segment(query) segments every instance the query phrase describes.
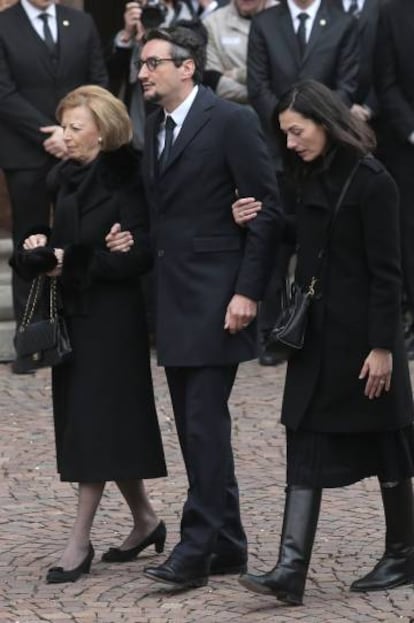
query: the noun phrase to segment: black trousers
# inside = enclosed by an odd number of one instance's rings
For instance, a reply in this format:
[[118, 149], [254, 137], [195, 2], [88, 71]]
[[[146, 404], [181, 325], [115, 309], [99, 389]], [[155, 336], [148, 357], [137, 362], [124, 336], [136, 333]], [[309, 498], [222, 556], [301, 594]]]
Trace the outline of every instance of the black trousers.
[[389, 145], [385, 143], [381, 156], [397, 184], [400, 196], [400, 223], [401, 245], [401, 256], [403, 275], [404, 288], [411, 314], [414, 318], [414, 177], [413, 173], [414, 169], [414, 145], [406, 144], [395, 144]]
[[[21, 243], [28, 230], [32, 229], [39, 225], [48, 225], [50, 221], [50, 210], [51, 202], [46, 187], [46, 177], [53, 163], [49, 161], [43, 166], [35, 169], [19, 170], [4, 170], [5, 176], [11, 203], [12, 221], [12, 233], [13, 243], [15, 248]], [[30, 285], [13, 272], [12, 284], [13, 290], [13, 302], [15, 319], [18, 323], [22, 317], [29, 290]]]
[[177, 431], [189, 482], [188, 495], [183, 508], [181, 524], [181, 540], [174, 550], [174, 555], [183, 558], [207, 556], [213, 552], [221, 553], [234, 552], [246, 553], [247, 549], [246, 535], [241, 524], [238, 487], [235, 475], [231, 439], [231, 419], [227, 404], [233, 385], [238, 366], [218, 366], [216, 367], [167, 367], [166, 372], [174, 413]]

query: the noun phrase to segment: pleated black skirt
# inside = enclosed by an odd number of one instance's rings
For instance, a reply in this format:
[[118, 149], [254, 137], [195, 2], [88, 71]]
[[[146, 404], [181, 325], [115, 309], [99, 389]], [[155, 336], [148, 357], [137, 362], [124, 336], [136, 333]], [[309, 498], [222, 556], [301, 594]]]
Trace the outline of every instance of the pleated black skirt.
[[414, 425], [402, 429], [383, 432], [377, 432], [346, 434], [321, 433], [303, 430], [294, 431], [287, 429], [287, 484], [319, 488], [340, 487], [352, 484], [367, 477], [376, 476], [383, 482], [396, 482], [414, 476]]

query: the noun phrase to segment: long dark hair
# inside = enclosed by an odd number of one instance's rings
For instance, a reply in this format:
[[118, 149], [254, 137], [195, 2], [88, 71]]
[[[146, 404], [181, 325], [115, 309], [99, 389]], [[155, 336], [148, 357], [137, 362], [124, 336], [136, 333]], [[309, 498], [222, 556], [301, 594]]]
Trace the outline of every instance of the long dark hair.
[[[280, 99], [275, 111], [275, 117], [287, 110], [291, 110], [302, 115], [305, 119], [310, 119], [325, 129], [329, 147], [342, 147], [348, 151], [362, 156], [374, 150], [376, 146], [375, 134], [367, 124], [354, 117], [338, 95], [322, 84], [314, 80], [303, 80], [292, 86]], [[276, 131], [282, 152], [282, 156], [287, 174], [296, 178], [300, 177], [304, 169], [309, 168], [309, 164], [304, 163], [296, 153], [288, 149], [286, 137], [281, 130], [277, 119]]]

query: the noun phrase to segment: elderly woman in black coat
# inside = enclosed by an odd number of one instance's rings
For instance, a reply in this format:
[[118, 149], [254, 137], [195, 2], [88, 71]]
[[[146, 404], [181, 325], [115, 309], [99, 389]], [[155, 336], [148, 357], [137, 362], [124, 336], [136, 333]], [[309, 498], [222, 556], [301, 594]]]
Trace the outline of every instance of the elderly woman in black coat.
[[[39, 228], [29, 233], [14, 258], [14, 267], [29, 279], [40, 273], [57, 276], [73, 352], [71, 360], [53, 369], [52, 388], [58, 471], [62, 480], [79, 482], [78, 515], [58, 566], [50, 569], [47, 576], [49, 584], [73, 581], [89, 570], [94, 553], [90, 540], [90, 530], [106, 481], [115, 481], [131, 510], [134, 527], [120, 548], [112, 548], [102, 556], [105, 561], [122, 562], [135, 558], [140, 551], [152, 544], [161, 552], [165, 541], [165, 524], [158, 520], [146, 495], [142, 479], [162, 477], [166, 472], [160, 432], [155, 409], [149, 359], [149, 350], [142, 295], [140, 288], [140, 276], [150, 269], [152, 263], [147, 226], [147, 218], [137, 156], [128, 145], [132, 135], [131, 124], [124, 105], [107, 91], [97, 86], [84, 86], [68, 94], [60, 103], [57, 114], [63, 129], [70, 159], [57, 165], [50, 175], [49, 185], [54, 198], [55, 214], [52, 232]], [[129, 252], [112, 254], [106, 247], [106, 239], [122, 228], [131, 230], [135, 243]]]
[[[287, 431], [287, 492], [279, 558], [275, 567], [263, 575], [244, 574], [239, 583], [255, 592], [275, 595], [279, 600], [293, 604], [301, 604], [318, 519], [322, 488], [348, 485], [369, 476], [377, 476], [380, 484], [386, 523], [385, 554], [370, 573], [352, 584], [352, 591], [383, 590], [414, 581], [414, 510], [411, 478], [414, 474], [413, 402], [401, 323], [401, 285], [397, 189], [387, 170], [369, 153], [376, 143], [367, 126], [353, 118], [348, 110], [329, 89], [314, 81], [303, 81], [281, 98], [277, 110], [280, 140], [284, 143], [286, 172], [296, 186], [298, 199], [296, 222], [287, 227], [287, 236], [296, 235], [297, 253], [296, 282], [305, 290], [318, 269], [320, 254], [332, 217], [334, 207], [348, 178], [350, 183], [330, 231], [329, 242], [311, 306], [304, 347], [289, 360], [282, 409], [282, 421]], [[261, 205], [252, 198], [242, 198], [232, 206], [236, 220], [242, 225], [254, 217]]]

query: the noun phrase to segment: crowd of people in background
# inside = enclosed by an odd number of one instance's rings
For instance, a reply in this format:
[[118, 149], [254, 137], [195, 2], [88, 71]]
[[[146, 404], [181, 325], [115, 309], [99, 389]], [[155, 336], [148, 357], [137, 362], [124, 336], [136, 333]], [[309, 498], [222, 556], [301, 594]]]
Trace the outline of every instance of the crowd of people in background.
[[[354, 591], [379, 590], [414, 582], [414, 513], [411, 478], [414, 474], [413, 406], [406, 358], [414, 358], [414, 175], [414, 72], [412, 61], [414, 14], [411, 0], [154, 0], [125, 2], [123, 21], [108, 40], [101, 41], [91, 15], [49, 0], [20, 0], [0, 13], [0, 158], [11, 200], [13, 227], [13, 297], [16, 322], [22, 317], [31, 277], [41, 274], [58, 278], [74, 351], [72, 360], [53, 370], [53, 399], [58, 471], [62, 480], [79, 482], [79, 503], [75, 524], [58, 566], [48, 570], [48, 583], [72, 582], [89, 571], [94, 554], [89, 531], [107, 480], [115, 480], [130, 508], [134, 526], [123, 543], [102, 555], [105, 562], [126, 562], [150, 545], [162, 552], [167, 528], [152, 510], [141, 479], [166, 475], [150, 372], [147, 322], [140, 286], [142, 276], [155, 266], [155, 276], [144, 284], [159, 365], [164, 365], [189, 487], [182, 514], [180, 539], [164, 563], [144, 569], [146, 576], [179, 589], [206, 585], [209, 575], [239, 573], [242, 586], [297, 606], [302, 600], [323, 488], [347, 485], [368, 476], [379, 477], [387, 530], [386, 553], [370, 574], [351, 585]], [[295, 259], [303, 287], [320, 250], [319, 237], [348, 177], [353, 185], [340, 218], [312, 314], [305, 350], [289, 362], [282, 414], [287, 431], [288, 462], [285, 519], [278, 561], [272, 572], [257, 576], [247, 573], [248, 546], [242, 523], [231, 443], [231, 422], [228, 403], [239, 363], [258, 357], [261, 365], [277, 365], [285, 359], [264, 347], [280, 311], [280, 292]], [[346, 362], [337, 354], [347, 348]], [[105, 327], [112, 326], [109, 344]]]

